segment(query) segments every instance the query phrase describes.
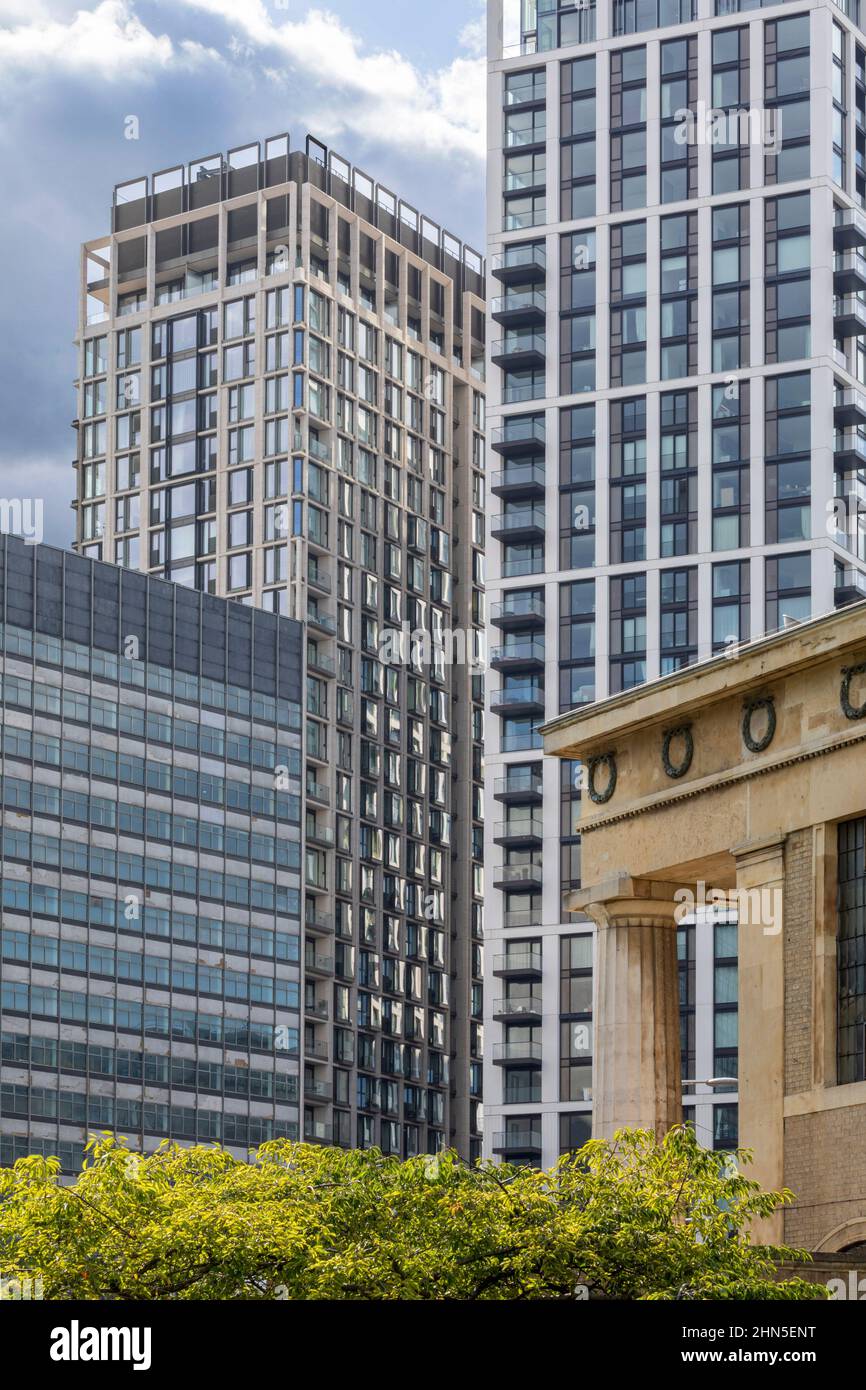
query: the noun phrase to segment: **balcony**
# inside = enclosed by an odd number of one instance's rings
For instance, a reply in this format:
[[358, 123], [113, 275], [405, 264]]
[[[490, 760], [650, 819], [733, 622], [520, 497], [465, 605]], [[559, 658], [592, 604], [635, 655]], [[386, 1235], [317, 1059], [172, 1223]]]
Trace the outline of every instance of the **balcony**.
[[507, 864], [495, 867], [493, 871], [495, 887], [512, 891], [533, 891], [541, 889], [543, 881], [543, 872], [541, 864], [531, 863], [529, 864]]
[[492, 624], [504, 630], [532, 628], [543, 628], [545, 620], [545, 599], [530, 590], [524, 591], [518, 590], [506, 595], [502, 602], [491, 605], [490, 618]]
[[493, 1054], [493, 1061], [495, 1065], [517, 1065], [534, 1068], [540, 1068], [542, 1064], [542, 1048], [539, 1042], [518, 1041], [520, 1042], [507, 1042], [494, 1045]]
[[835, 301], [834, 312], [834, 336], [842, 339], [866, 334], [866, 302], [854, 296], [849, 296]]
[[543, 419], [532, 416], [509, 419], [491, 434], [491, 446], [495, 452], [508, 457], [516, 457], [535, 454], [545, 449], [545, 431]]
[[500, 254], [493, 258], [491, 264], [491, 274], [505, 285], [544, 281], [546, 276], [546, 253], [543, 245], [508, 247]]
[[327, 463], [331, 463], [332, 453], [331, 448], [316, 436], [311, 434], [308, 443], [308, 451], [311, 456], [323, 462]]
[[306, 840], [311, 843], [328, 848], [334, 847], [335, 839], [334, 828], [314, 822], [308, 822], [306, 829]]
[[536, 463], [513, 464], [504, 470], [492, 474], [491, 491], [495, 496], [512, 498], [525, 497], [543, 497], [545, 492], [546, 474], [544, 466]]
[[510, 1130], [494, 1133], [493, 1152], [504, 1156], [523, 1157], [541, 1157], [542, 1151], [541, 1134], [539, 1129], [527, 1129], [523, 1130]]
[[837, 609], [866, 599], [866, 573], [852, 566], [847, 566], [837, 572], [835, 581], [834, 604]]
[[312, 1001], [306, 1002], [304, 1006], [304, 1013], [306, 1017], [319, 1021], [327, 1021], [330, 1016], [328, 1001], [325, 998]]
[[321, 570], [317, 565], [310, 563], [308, 567], [307, 576], [308, 584], [313, 587], [324, 593], [330, 594], [333, 588], [331, 577]]
[[495, 321], [506, 327], [525, 325], [543, 325], [546, 317], [546, 294], [538, 290], [522, 290], [518, 289], [494, 298], [490, 301], [490, 312]]
[[537, 504], [503, 513], [491, 518], [490, 531], [492, 536], [506, 542], [531, 541], [536, 540], [543, 541], [545, 537], [546, 519], [545, 509]]
[[307, 610], [307, 621], [308, 625], [326, 633], [331, 636], [335, 636], [337, 631], [337, 624], [336, 617], [315, 605], [311, 603]]
[[516, 820], [508, 820], [496, 823], [494, 829], [494, 843], [511, 847], [529, 847], [533, 845], [540, 844], [543, 838], [543, 818], [539, 815], [533, 815]]
[[834, 421], [837, 427], [866, 427], [866, 394], [853, 388], [848, 388], [836, 393], [834, 409]]
[[314, 1121], [305, 1118], [304, 1125], [304, 1142], [331, 1145], [333, 1141], [333, 1127], [331, 1123]]
[[305, 886], [308, 892], [323, 895], [328, 893], [328, 886], [326, 878], [324, 874], [318, 876], [308, 867], [305, 876]]
[[307, 661], [308, 671], [329, 678], [334, 678], [336, 674], [336, 662], [334, 658], [322, 654], [314, 650], [308, 650]]
[[520, 332], [494, 342], [492, 346], [491, 358], [495, 365], [510, 370], [544, 366], [546, 358], [546, 347], [544, 335]]
[[319, 1081], [312, 1079], [305, 1079], [303, 1085], [303, 1098], [305, 1102], [324, 1104], [329, 1103], [333, 1097], [333, 1087], [331, 1083], [325, 1080]]
[[540, 804], [543, 798], [543, 783], [540, 771], [521, 770], [496, 779], [494, 785], [494, 798], [505, 803]]
[[542, 979], [542, 949], [540, 944], [525, 947], [512, 949], [505, 954], [494, 957], [493, 974], [498, 977], [517, 980]]
[[543, 1011], [541, 994], [536, 994], [518, 998], [499, 998], [494, 1001], [493, 1010], [494, 1020], [506, 1022], [523, 1022], [529, 1024], [540, 1023]]
[[545, 662], [545, 644], [543, 639], [528, 638], [524, 640], [517, 640], [492, 648], [489, 657], [491, 666], [502, 671], [516, 671], [543, 667]]
[[323, 936], [333, 934], [335, 927], [333, 914], [317, 911], [309, 902], [305, 908], [304, 922], [305, 928], [309, 933]]
[[834, 248], [838, 251], [852, 250], [860, 246], [866, 246], [866, 216], [858, 210], [852, 209], [842, 209], [837, 212], [834, 228], [833, 240]]
[[304, 957], [305, 973], [325, 977], [332, 977], [334, 973], [334, 961], [333, 957], [320, 954], [307, 946]]
[[844, 474], [857, 470], [866, 469], [866, 437], [855, 432], [838, 436], [834, 449], [834, 469], [837, 474]]
[[500, 716], [543, 715], [545, 708], [545, 692], [540, 682], [527, 680], [491, 691], [490, 700], [490, 711]]
[[845, 295], [866, 292], [866, 259], [857, 250], [844, 252], [837, 256], [834, 271], [834, 292], [838, 295]]
[[314, 781], [308, 781], [306, 785], [306, 794], [307, 800], [312, 801], [324, 806], [330, 806], [330, 799], [331, 795], [330, 790], [325, 784]]
[[303, 1047], [303, 1054], [305, 1062], [316, 1064], [329, 1062], [329, 1046], [326, 1039], [318, 1039], [316, 1040], [305, 1040]]

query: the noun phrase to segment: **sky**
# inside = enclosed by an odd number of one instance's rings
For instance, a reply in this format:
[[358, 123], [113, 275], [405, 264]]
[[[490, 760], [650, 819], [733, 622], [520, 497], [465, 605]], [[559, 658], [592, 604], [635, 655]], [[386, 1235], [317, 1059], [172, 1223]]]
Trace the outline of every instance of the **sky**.
[[0, 288], [0, 499], [44, 499], [44, 541], [63, 546], [71, 544], [76, 362], [74, 344], [80, 243], [108, 233], [113, 185], [288, 130], [297, 149], [308, 131], [466, 242], [483, 251], [484, 0], [333, 0], [325, 6], [282, 0], [0, 0], [0, 247], [3, 269]]

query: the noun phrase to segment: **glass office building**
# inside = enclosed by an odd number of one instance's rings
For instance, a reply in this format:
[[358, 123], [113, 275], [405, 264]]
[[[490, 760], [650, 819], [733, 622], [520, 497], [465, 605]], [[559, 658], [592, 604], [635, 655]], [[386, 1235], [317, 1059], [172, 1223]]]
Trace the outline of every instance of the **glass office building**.
[[[487, 568], [492, 670], [487, 755], [488, 954], [486, 1103], [488, 1152], [548, 1163], [588, 1135], [592, 1115], [592, 926], [563, 913], [563, 894], [580, 885], [579, 800], [585, 789], [581, 767], [542, 758], [540, 725], [562, 711], [623, 691], [776, 628], [866, 595], [866, 550], [862, 517], [866, 456], [866, 218], [866, 39], [857, 5], [820, 0], [759, 5], [753, 0], [490, 0], [488, 79], [488, 262], [494, 286], [490, 303], [490, 492], [498, 499]], [[680, 931], [684, 1073], [686, 1106], [705, 1142], [724, 1146], [736, 1138], [736, 926], [706, 919]]]
[[0, 535], [0, 671], [2, 827], [0, 846], [0, 1164], [30, 1153], [58, 1154], [65, 1172], [78, 1170], [87, 1134], [111, 1129], [149, 1150], [165, 1137], [188, 1143], [218, 1141], [238, 1155], [272, 1137], [298, 1138], [301, 1128], [302, 625], [67, 552]]
[[467, 1155], [480, 1152], [483, 679], [474, 664], [483, 642], [484, 456], [484, 267], [482, 258], [413, 207], [310, 137], [298, 151], [281, 135], [116, 188], [109, 235], [87, 243], [81, 256], [75, 547], [81, 552], [305, 623], [303, 1077], [304, 1134], [313, 1139], [407, 1155], [453, 1145]]

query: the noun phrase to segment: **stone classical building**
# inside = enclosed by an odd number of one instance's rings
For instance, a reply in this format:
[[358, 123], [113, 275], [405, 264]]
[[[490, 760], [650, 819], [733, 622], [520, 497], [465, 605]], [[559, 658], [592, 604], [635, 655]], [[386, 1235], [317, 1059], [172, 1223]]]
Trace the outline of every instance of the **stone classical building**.
[[601, 1136], [624, 1124], [650, 1125], [662, 1131], [682, 1116], [675, 926], [691, 911], [703, 932], [728, 931], [734, 913], [738, 922], [740, 1143], [754, 1151], [753, 1175], [768, 1187], [793, 1189], [793, 1206], [767, 1223], [761, 1235], [824, 1252], [842, 1251], [866, 1238], [866, 606], [859, 604], [792, 627], [545, 725], [545, 753], [586, 764], [588, 789], [582, 803], [583, 887], [568, 897], [568, 906], [596, 923], [594, 1129]]

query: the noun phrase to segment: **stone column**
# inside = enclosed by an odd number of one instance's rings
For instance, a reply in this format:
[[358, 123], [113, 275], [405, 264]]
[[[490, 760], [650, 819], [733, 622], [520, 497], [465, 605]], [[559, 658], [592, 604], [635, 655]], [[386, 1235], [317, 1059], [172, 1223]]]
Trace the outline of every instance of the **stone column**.
[[[783, 917], [784, 837], [777, 835], [731, 847], [737, 870], [739, 1021], [738, 1044], [739, 1066], [739, 1145], [753, 1151], [754, 1159], [744, 1173], [767, 1189], [778, 1190], [784, 1186], [784, 922]], [[762, 1243], [781, 1243], [783, 1236], [783, 1215], [780, 1211], [770, 1219], [756, 1223], [752, 1237]]]
[[570, 908], [586, 912], [597, 925], [597, 950], [594, 991], [593, 1137], [608, 1138], [624, 1126], [651, 1129], [659, 1139], [682, 1119], [679, 996], [673, 885], [621, 876], [576, 894], [569, 901]]

